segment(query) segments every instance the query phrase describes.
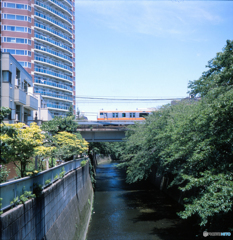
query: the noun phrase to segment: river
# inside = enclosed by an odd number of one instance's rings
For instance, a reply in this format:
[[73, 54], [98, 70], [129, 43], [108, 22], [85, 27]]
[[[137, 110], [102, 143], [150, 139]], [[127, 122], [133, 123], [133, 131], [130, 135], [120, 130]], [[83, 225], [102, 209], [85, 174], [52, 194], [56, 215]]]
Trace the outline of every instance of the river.
[[194, 225], [192, 221], [188, 220], [183, 220], [178, 217], [176, 213], [180, 211], [183, 207], [148, 182], [141, 182], [133, 184], [125, 184], [125, 171], [116, 168], [117, 162], [112, 163], [101, 164], [97, 166], [96, 186], [92, 218], [88, 231], [87, 240], [103, 240], [107, 239], [116, 240], [148, 240], [152, 239], [159, 240], [178, 240], [197, 239], [196, 235], [198, 230], [198, 226]]

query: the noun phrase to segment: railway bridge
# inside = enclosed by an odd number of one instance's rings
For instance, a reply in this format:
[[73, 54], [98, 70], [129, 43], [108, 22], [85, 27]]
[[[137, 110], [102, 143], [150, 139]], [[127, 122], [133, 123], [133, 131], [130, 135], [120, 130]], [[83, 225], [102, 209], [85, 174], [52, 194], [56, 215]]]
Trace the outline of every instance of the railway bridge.
[[78, 121], [79, 126], [77, 130], [79, 131], [84, 139], [89, 142], [117, 142], [122, 141], [125, 137], [125, 132], [129, 129], [126, 127], [135, 123], [132, 121], [113, 121], [109, 122], [103, 121], [105, 122], [97, 121]]

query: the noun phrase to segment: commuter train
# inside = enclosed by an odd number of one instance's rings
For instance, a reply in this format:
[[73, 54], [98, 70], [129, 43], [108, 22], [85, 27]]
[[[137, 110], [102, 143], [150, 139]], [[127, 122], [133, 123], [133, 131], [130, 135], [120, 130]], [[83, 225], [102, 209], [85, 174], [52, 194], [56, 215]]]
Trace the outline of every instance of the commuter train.
[[124, 111], [117, 111], [119, 110], [112, 111], [108, 111], [100, 110], [98, 116], [97, 121], [116, 122], [121, 121], [128, 122], [128, 121], [132, 122], [137, 121], [141, 121], [145, 120], [145, 117], [151, 114], [156, 109], [151, 110], [147, 109], [149, 110], [142, 110]]

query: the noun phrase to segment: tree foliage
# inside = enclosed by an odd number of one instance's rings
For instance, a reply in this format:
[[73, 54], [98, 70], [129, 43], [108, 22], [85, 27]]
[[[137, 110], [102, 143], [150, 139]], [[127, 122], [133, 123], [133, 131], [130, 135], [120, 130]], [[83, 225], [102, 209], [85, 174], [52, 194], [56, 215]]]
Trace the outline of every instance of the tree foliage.
[[127, 141], [124, 150], [124, 162], [119, 166], [127, 168], [127, 181], [130, 183], [147, 178], [150, 174], [152, 165], [156, 165], [164, 174], [168, 173], [172, 173], [175, 177], [171, 185], [178, 185], [182, 191], [196, 190], [191, 192], [192, 196], [186, 199], [185, 210], [179, 214], [183, 219], [196, 214], [201, 218], [200, 224], [206, 226], [211, 221], [215, 221], [220, 214], [226, 214], [231, 215], [233, 199], [233, 87], [233, 41], [228, 41], [222, 53], [218, 53], [207, 65], [208, 69], [199, 79], [189, 83], [190, 94], [201, 97], [201, 101], [183, 101], [179, 104], [175, 105], [168, 105], [164, 106], [146, 119], [145, 123], [133, 125], [127, 135]]
[[27, 164], [31, 162], [32, 157], [36, 155], [47, 154], [47, 151], [51, 151], [51, 148], [47, 148], [42, 145], [45, 137], [41, 133], [42, 131], [36, 123], [31, 123], [30, 127], [25, 127], [25, 123], [19, 123], [15, 124], [6, 124], [6, 126], [11, 126], [17, 134], [10, 136], [5, 133], [0, 135], [1, 142], [8, 146], [7, 151], [2, 151], [2, 157], [8, 161], [6, 162], [13, 162], [20, 171], [21, 177], [26, 176], [26, 168]]
[[48, 132], [52, 135], [54, 135], [58, 133], [59, 132], [65, 131], [68, 132], [73, 133], [77, 132], [78, 123], [74, 121], [75, 116], [69, 116], [64, 118], [60, 117], [56, 117], [50, 121], [44, 122], [41, 127], [42, 130], [46, 132]]
[[95, 153], [102, 154], [106, 156], [110, 155], [113, 160], [119, 160], [123, 151], [123, 150], [125, 143], [123, 142], [92, 142], [94, 143], [89, 143], [89, 150], [92, 151], [93, 151], [94, 149]]
[[88, 142], [83, 139], [79, 139], [76, 134], [74, 134], [63, 131], [64, 132], [60, 132], [54, 136], [55, 143], [57, 147], [56, 150], [56, 154], [59, 159], [64, 159], [62, 160], [68, 159], [73, 156], [76, 155], [81, 154], [88, 151]]
[[58, 159], [67, 161], [72, 159], [74, 155], [77, 155], [87, 151], [88, 149], [88, 143], [84, 140], [79, 132], [77, 132], [78, 123], [74, 121], [76, 117], [72, 116], [68, 116], [64, 118], [59, 117], [55, 117], [53, 120], [46, 122], [42, 124], [41, 128], [45, 133], [45, 139], [44, 146], [54, 147], [53, 151], [51, 151], [49, 156], [53, 158], [57, 158]]

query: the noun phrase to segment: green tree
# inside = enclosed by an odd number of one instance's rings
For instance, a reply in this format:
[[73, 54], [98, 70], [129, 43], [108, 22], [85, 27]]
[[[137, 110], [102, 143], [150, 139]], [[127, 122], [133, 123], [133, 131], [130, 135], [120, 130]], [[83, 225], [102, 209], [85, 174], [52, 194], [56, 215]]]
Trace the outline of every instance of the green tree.
[[[25, 127], [25, 123], [18, 123], [16, 124], [11, 124], [11, 125], [17, 133], [16, 135], [10, 136], [6, 134], [1, 134], [0, 139], [2, 143], [8, 146], [8, 150], [1, 153], [3, 158], [7, 159], [7, 162], [13, 162], [20, 171], [21, 178], [22, 177], [26, 176], [26, 169], [27, 165], [31, 162], [32, 157], [36, 155], [46, 154], [47, 151], [51, 151], [51, 148], [47, 148], [43, 146], [44, 136], [41, 132], [42, 132], [38, 125], [35, 123], [31, 123], [30, 127]], [[5, 124], [8, 126], [10, 124]]]
[[[15, 128], [11, 125], [7, 124], [9, 125], [4, 124], [3, 120], [4, 120], [5, 117], [11, 113], [11, 109], [10, 109], [6, 107], [1, 107], [0, 110], [0, 135], [5, 135], [5, 134], [9, 136], [9, 137], [13, 137], [16, 136], [17, 132]], [[0, 162], [6, 163], [6, 159], [2, 156], [6, 156], [6, 153], [11, 150], [11, 146], [10, 146], [4, 142], [1, 141], [0, 146], [1, 151], [0, 158]]]
[[[71, 133], [78, 133], [77, 131], [78, 123], [74, 121], [74, 116], [69, 116], [64, 118], [58, 117], [56, 117], [50, 121], [44, 122], [41, 127], [42, 130], [46, 132], [48, 132], [52, 135], [54, 135], [58, 133], [59, 132], [65, 131]], [[81, 138], [81, 135], [80, 136]]]
[[[228, 41], [222, 53], [217, 53], [216, 57], [210, 61], [207, 67], [209, 68], [199, 79], [189, 83], [190, 90], [190, 94], [201, 97], [201, 101], [184, 101], [174, 106], [166, 105], [146, 119], [145, 123], [132, 126], [128, 134], [123, 159], [126, 161], [119, 166], [123, 167], [127, 167], [127, 181], [131, 183], [148, 177], [150, 173], [152, 165], [156, 165], [163, 174], [173, 174], [174, 179], [171, 185], [178, 185], [182, 191], [189, 192], [190, 197], [186, 199], [185, 210], [179, 213], [182, 218], [186, 218], [195, 215], [199, 215], [201, 226], [212, 226], [207, 224], [218, 222], [218, 216], [224, 216], [227, 220], [225, 226], [232, 227], [233, 182], [233, 90], [232, 86], [233, 80], [233, 41]], [[222, 218], [220, 222], [224, 222]]]
[[73, 106], [71, 104], [69, 107], [69, 112], [68, 110], [67, 117], [75, 116], [74, 115]]
[[[55, 117], [53, 120], [43, 123], [41, 127], [42, 130], [45, 131], [45, 135], [46, 139], [45, 138], [44, 146], [49, 147], [54, 147], [53, 151], [50, 153], [50, 157], [64, 160], [68, 161], [73, 159], [73, 155], [76, 155], [84, 151], [80, 152], [80, 148], [84, 147], [86, 143], [86, 141], [84, 140], [79, 132], [77, 132], [78, 123], [74, 121], [75, 117], [73, 116], [69, 116], [64, 118], [59, 117]], [[70, 136], [71, 139], [72, 137], [74, 141], [80, 141], [80, 144], [76, 146], [76, 149], [73, 148], [72, 141], [69, 145], [66, 141]], [[63, 140], [64, 145], [63, 143], [58, 141], [58, 136], [62, 136], [61, 135], [65, 138]], [[66, 134], [64, 135], [61, 134]]]

